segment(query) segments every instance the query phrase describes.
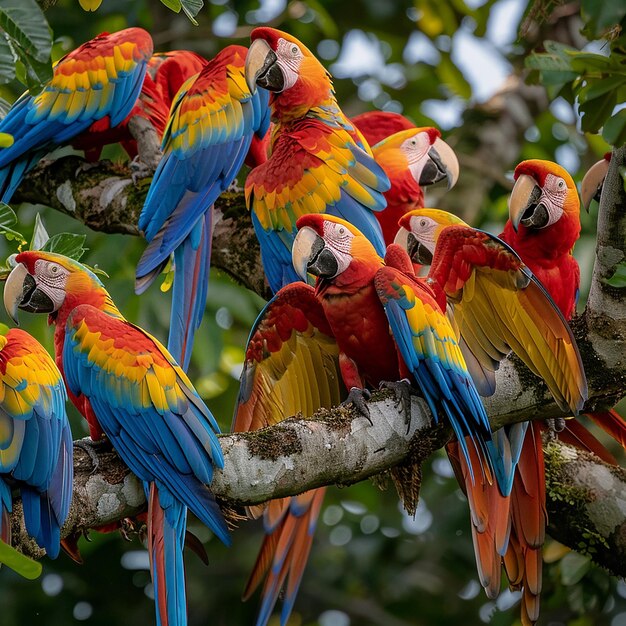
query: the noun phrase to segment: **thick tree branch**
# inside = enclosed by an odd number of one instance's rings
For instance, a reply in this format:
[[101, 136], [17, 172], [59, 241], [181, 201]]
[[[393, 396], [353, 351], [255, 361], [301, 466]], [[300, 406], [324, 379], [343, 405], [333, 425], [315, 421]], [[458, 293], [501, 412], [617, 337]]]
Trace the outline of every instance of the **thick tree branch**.
[[[421, 400], [414, 400], [410, 431], [393, 401], [383, 395], [370, 404], [374, 426], [344, 408], [321, 412], [315, 420], [289, 420], [263, 431], [221, 437], [226, 463], [224, 471], [216, 473], [213, 489], [217, 495], [233, 506], [297, 493], [324, 484], [351, 484], [410, 459], [419, 462], [441, 447], [449, 435], [448, 429], [431, 425], [429, 414]], [[603, 197], [598, 229], [598, 253], [587, 311], [573, 323], [590, 384], [587, 410], [608, 408], [626, 393], [626, 303], [621, 292], [607, 286], [602, 280], [613, 273], [615, 265], [624, 258], [623, 193], [617, 168], [624, 163], [624, 150], [615, 153]], [[554, 442], [548, 448], [548, 488], [554, 533], [565, 527], [569, 530], [560, 537], [571, 547], [589, 546], [589, 527], [591, 523], [595, 548], [594, 558], [617, 574], [626, 575], [626, 559], [614, 557], [626, 553], [626, 524], [622, 504], [626, 490], [626, 475], [620, 468], [610, 468], [593, 458]], [[15, 199], [47, 203], [98, 230], [138, 234], [135, 225], [147, 186], [134, 186], [126, 169], [104, 163], [90, 169], [79, 169], [80, 158], [67, 157], [57, 162], [42, 164], [31, 173]], [[76, 498], [65, 533], [111, 522], [136, 513], [143, 500], [141, 488], [115, 457], [107, 457], [93, 476], [89, 463], [77, 451]], [[266, 294], [255, 240], [240, 193], [230, 193], [216, 206], [214, 264], [257, 293]], [[510, 358], [499, 368], [497, 393], [485, 403], [494, 427], [520, 420], [553, 417], [561, 414], [542, 383], [514, 358]], [[15, 514], [15, 542], [28, 552], [33, 552]], [[576, 507], [561, 507], [564, 487], [570, 499], [575, 492]], [[610, 514], [598, 504], [607, 497], [616, 503]]]

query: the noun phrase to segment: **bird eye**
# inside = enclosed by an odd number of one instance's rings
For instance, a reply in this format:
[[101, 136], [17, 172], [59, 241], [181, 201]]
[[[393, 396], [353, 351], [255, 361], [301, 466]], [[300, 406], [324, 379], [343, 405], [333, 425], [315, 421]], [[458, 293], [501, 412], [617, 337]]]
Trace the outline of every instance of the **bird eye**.
[[49, 270], [51, 274], [55, 274], [59, 271], [59, 267], [60, 266], [53, 264], [49, 266]]
[[414, 139], [412, 139], [410, 143], [411, 143], [412, 146], [416, 146], [417, 144], [416, 140]]
[[558, 184], [559, 189], [563, 189], [565, 186], [565, 182], [562, 180], [560, 180]]
[[341, 227], [339, 230], [339, 234], [341, 235], [345, 234], [345, 228]]
[[298, 54], [299, 50], [298, 46], [294, 45], [291, 49], [292, 54], [295, 56]]
[[423, 217], [420, 221], [420, 226], [425, 227], [427, 224], [426, 218], [425, 220]]

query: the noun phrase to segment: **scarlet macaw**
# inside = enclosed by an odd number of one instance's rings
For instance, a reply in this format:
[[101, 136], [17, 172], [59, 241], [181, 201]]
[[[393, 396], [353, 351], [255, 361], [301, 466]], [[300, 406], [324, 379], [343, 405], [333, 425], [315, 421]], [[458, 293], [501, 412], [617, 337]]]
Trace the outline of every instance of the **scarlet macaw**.
[[22, 501], [26, 530], [52, 559], [59, 554], [61, 528], [68, 515], [72, 496], [73, 466], [73, 442], [65, 407], [67, 396], [61, 374], [50, 356], [39, 342], [22, 330], [3, 327], [0, 332], [0, 540], [10, 544], [11, 530], [9, 515], [12, 510], [12, 489], [19, 488]]
[[[327, 215], [305, 215], [297, 221], [299, 232], [294, 242], [293, 263], [303, 278], [308, 272], [318, 276], [315, 288], [298, 283], [283, 287], [260, 315], [249, 340], [236, 420], [245, 429], [261, 427], [303, 408], [304, 415], [346, 396], [367, 412], [363, 399], [368, 395], [367, 389], [406, 377], [419, 386], [436, 419], [447, 416], [459, 438], [463, 456], [478, 455], [483, 464], [479, 471], [496, 477], [505, 495], [510, 487], [510, 461], [502, 458], [493, 442], [487, 418], [460, 351], [453, 328], [442, 311], [448, 290], [460, 291], [464, 279], [474, 282], [472, 275], [462, 274], [456, 283], [453, 270], [442, 282], [415, 279], [409, 259], [396, 246], [389, 247], [386, 266], [367, 239], [346, 221]], [[266, 624], [283, 582], [288, 584], [281, 620], [282, 625], [288, 618], [311, 542], [312, 524], [294, 522], [283, 504], [265, 522], [270, 531], [251, 577], [248, 592], [268, 572], [258, 624]], [[527, 283], [519, 267], [501, 264], [498, 252], [487, 246], [482, 256], [477, 254], [472, 260], [487, 264], [502, 281]], [[449, 237], [438, 265], [442, 270], [467, 242], [463, 237]], [[564, 365], [579, 368], [579, 361], [574, 358]], [[493, 316], [506, 314], [497, 309]]]
[[8, 133], [14, 137], [14, 143], [9, 147], [0, 149], [0, 200], [8, 202], [22, 178], [46, 153], [59, 146], [68, 143], [98, 120], [108, 116], [110, 125], [114, 127], [125, 119], [136, 102], [153, 49], [152, 39], [146, 31], [140, 28], [129, 28], [112, 34], [102, 34], [87, 42], [61, 59], [55, 66], [52, 79], [35, 98], [26, 92], [13, 105], [6, 116], [0, 122], [0, 133]]
[[459, 171], [458, 161], [453, 151], [442, 139], [439, 131], [431, 127], [415, 127], [408, 119], [396, 113], [378, 111], [364, 113], [351, 119], [372, 147], [372, 152], [376, 161], [383, 169], [389, 178], [392, 187], [384, 194], [388, 206], [384, 210], [375, 214], [381, 226], [387, 247], [393, 242], [399, 227], [398, 222], [407, 212], [424, 207], [424, 194], [423, 187], [447, 179], [449, 188], [453, 187], [458, 177]]
[[[523, 589], [522, 620], [526, 624], [538, 619], [542, 569], [541, 549], [545, 537], [546, 515], [544, 462], [539, 422], [532, 422], [529, 427], [512, 434], [516, 439], [520, 455], [510, 502], [504, 501], [496, 489], [487, 484], [473, 485], [467, 479], [469, 470], [452, 443], [447, 448], [460, 482], [467, 492], [472, 514], [472, 531], [480, 580], [490, 598], [496, 597], [500, 589], [501, 556], [511, 585]], [[495, 391], [494, 371], [499, 361], [480, 348], [481, 337], [491, 337], [498, 324], [484, 314], [485, 304], [489, 299], [506, 303], [507, 292], [495, 284], [479, 289], [477, 282], [472, 296], [455, 305], [455, 318], [467, 347], [476, 354], [475, 363], [480, 366], [473, 369], [474, 378], [487, 383], [479, 385], [482, 395], [489, 395]], [[499, 348], [502, 355], [512, 348], [531, 370], [545, 378], [556, 399], [555, 387], [568, 382], [550, 362], [541, 363], [540, 355], [559, 343], [551, 331], [559, 324], [545, 311], [530, 308], [525, 289], [515, 294], [527, 315], [514, 320], [518, 329], [527, 329], [526, 336], [517, 332], [519, 344], [507, 342]], [[452, 225], [484, 238], [491, 236], [471, 228], [454, 215], [434, 209], [421, 209], [410, 213], [400, 220], [404, 233], [399, 239], [403, 239], [414, 261], [430, 264], [440, 235]], [[585, 395], [581, 389], [578, 403], [571, 403], [577, 396], [572, 395], [562, 408], [566, 411], [568, 403], [575, 413], [582, 407]], [[529, 338], [533, 334], [537, 337], [544, 337], [548, 343], [540, 350]], [[595, 441], [594, 452], [600, 444]]]
[[270, 103], [273, 127], [269, 159], [251, 171], [246, 181], [246, 199], [252, 213], [252, 221], [261, 246], [262, 261], [270, 287], [275, 292], [286, 284], [300, 279], [291, 264], [291, 248], [296, 232], [296, 219], [306, 213], [318, 213], [339, 216], [354, 224], [373, 244], [381, 256], [385, 250], [381, 230], [372, 212], [381, 210], [386, 206], [382, 193], [389, 188], [389, 182], [383, 170], [372, 158], [365, 140], [340, 109], [334, 95], [330, 74], [304, 45], [289, 34], [271, 28], [261, 27], [251, 33], [252, 42], [246, 63], [246, 79], [251, 90], [259, 86], [271, 91]]
[[207, 63], [206, 59], [191, 51], [179, 50], [153, 54], [148, 63], [144, 81], [136, 103], [125, 119], [115, 126], [111, 125], [109, 116], [99, 119], [71, 142], [75, 149], [84, 150], [87, 161], [97, 161], [104, 146], [120, 142], [131, 159], [138, 155], [137, 143], [129, 128], [129, 121], [135, 116], [143, 117], [150, 122], [160, 140], [164, 133], [171, 105], [177, 92], [185, 81], [199, 72]]
[[194, 334], [201, 321], [205, 306], [209, 274], [213, 203], [232, 182], [240, 170], [255, 134], [262, 140], [269, 125], [268, 95], [265, 90], [249, 91], [244, 74], [244, 65], [247, 51], [246, 47], [230, 45], [215, 56], [197, 76], [189, 80], [177, 94], [163, 140], [163, 157], [156, 171], [139, 219], [139, 226], [149, 243], [138, 264], [136, 272], [136, 291], [142, 293], [162, 269], [173, 252], [175, 274], [168, 348], [185, 370], [188, 366]]
[[17, 264], [7, 279], [4, 296], [5, 306], [14, 320], [18, 309], [39, 313], [48, 313], [50, 322], [55, 324], [55, 349], [57, 363], [67, 385], [71, 400], [89, 423], [92, 439], [98, 440], [104, 432], [127, 465], [143, 482], [148, 502], [148, 547], [155, 593], [158, 624], [186, 625], [186, 612], [183, 555], [187, 507], [225, 543], [230, 543], [227, 527], [209, 488], [214, 467], [223, 467], [223, 456], [216, 435], [220, 428], [184, 372], [160, 342], [145, 331], [125, 320], [98, 278], [81, 264], [62, 255], [40, 251], [26, 251], [15, 256]]

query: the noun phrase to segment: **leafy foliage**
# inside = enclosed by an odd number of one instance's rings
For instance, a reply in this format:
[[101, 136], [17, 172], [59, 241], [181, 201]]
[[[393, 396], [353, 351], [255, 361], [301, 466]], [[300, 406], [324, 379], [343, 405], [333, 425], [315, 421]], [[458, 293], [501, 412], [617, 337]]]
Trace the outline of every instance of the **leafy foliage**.
[[4, 564], [23, 577], [30, 580], [34, 580], [40, 576], [43, 569], [41, 563], [32, 560], [5, 543], [0, 541], [0, 564]]
[[[0, 41], [0, 83], [10, 82], [17, 74], [21, 81], [28, 86], [32, 93], [38, 91], [43, 83], [49, 80], [52, 76], [51, 56], [52, 40], [50, 29], [46, 19], [36, 0], [0, 0], [0, 28], [3, 32]], [[17, 55], [19, 63], [11, 69], [8, 60]]]

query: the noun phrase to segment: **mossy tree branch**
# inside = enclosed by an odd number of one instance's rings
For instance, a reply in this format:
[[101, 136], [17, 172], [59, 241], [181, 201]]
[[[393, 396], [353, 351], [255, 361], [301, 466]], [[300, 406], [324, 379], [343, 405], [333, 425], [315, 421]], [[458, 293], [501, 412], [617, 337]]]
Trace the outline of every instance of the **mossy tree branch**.
[[[432, 425], [429, 412], [420, 400], [414, 400], [410, 429], [393, 401], [383, 395], [370, 404], [374, 425], [342, 408], [322, 412], [315, 420], [289, 420], [261, 432], [222, 436], [226, 465], [223, 472], [217, 472], [213, 486], [214, 492], [232, 506], [254, 503], [328, 484], [351, 484], [410, 459], [421, 462], [444, 444], [450, 434], [447, 429]], [[591, 292], [586, 313], [573, 322], [589, 381], [588, 411], [611, 407], [626, 394], [626, 301], [623, 294], [602, 282], [626, 255], [622, 223], [625, 198], [618, 169], [626, 157], [623, 150], [615, 152], [602, 200], [598, 239], [599, 244]], [[42, 164], [30, 174], [14, 200], [45, 203], [80, 220], [98, 231], [138, 234], [136, 223], [148, 185], [134, 185], [127, 169], [104, 162], [87, 169], [76, 156]], [[579, 525], [568, 522], [569, 511], [553, 505], [551, 524], [555, 531], [565, 526], [573, 532], [563, 538], [571, 547], [583, 546], [590, 536], [582, 531], [591, 519], [595, 542], [609, 547], [595, 553], [594, 558], [616, 574], [624, 576], [626, 559], [608, 558], [626, 552], [624, 508], [617, 506], [618, 516], [602, 523], [587, 508], [604, 497], [622, 498], [626, 492], [626, 476], [620, 468], [608, 468], [598, 461], [555, 442], [548, 457], [548, 493], [556, 494], [566, 478], [580, 490], [580, 503], [587, 516]], [[77, 453], [76, 498], [65, 533], [101, 525], [136, 513], [143, 499], [140, 486], [125, 474], [123, 464], [114, 456], [108, 458], [93, 475], [81, 452]], [[267, 296], [258, 255], [258, 248], [240, 192], [227, 193], [216, 205], [213, 263], [256, 292]], [[517, 421], [558, 416], [560, 412], [543, 383], [527, 371], [515, 358], [506, 359], [498, 374], [498, 391], [485, 403], [494, 427]], [[28, 542], [17, 514], [14, 518], [16, 543], [29, 553], [36, 553]], [[608, 471], [614, 479], [609, 492], [601, 481]]]

